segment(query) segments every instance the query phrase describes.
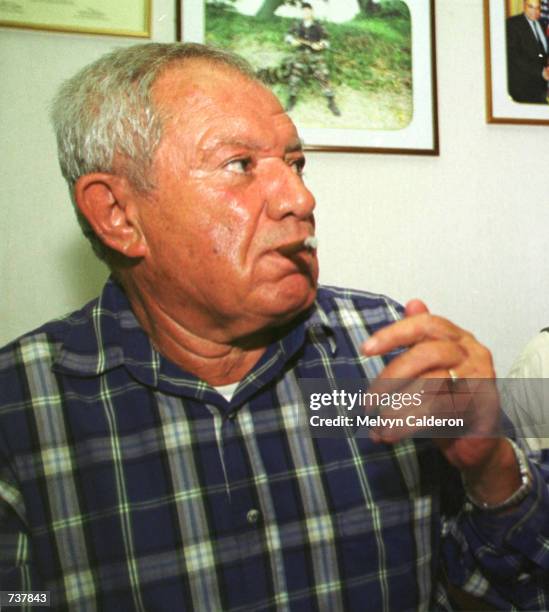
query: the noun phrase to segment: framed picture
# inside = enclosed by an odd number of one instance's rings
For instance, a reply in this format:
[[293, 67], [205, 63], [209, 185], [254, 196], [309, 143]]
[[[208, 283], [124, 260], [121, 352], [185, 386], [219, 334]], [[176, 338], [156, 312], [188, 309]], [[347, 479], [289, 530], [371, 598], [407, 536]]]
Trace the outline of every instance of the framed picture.
[[4, 26], [59, 31], [115, 35], [133, 37], [150, 37], [151, 27], [151, 0], [97, 0], [92, 3], [81, 0], [46, 1], [26, 0], [0, 1], [0, 25]]
[[549, 47], [549, 0], [484, 0], [486, 72], [486, 99], [487, 121], [491, 123], [524, 124], [549, 124], [548, 83], [549, 73], [547, 66]]
[[308, 150], [438, 155], [438, 140], [434, 22], [434, 0], [250, 0], [182, 0], [182, 37], [183, 41], [206, 42], [232, 50], [247, 58], [273, 90], [293, 119]]

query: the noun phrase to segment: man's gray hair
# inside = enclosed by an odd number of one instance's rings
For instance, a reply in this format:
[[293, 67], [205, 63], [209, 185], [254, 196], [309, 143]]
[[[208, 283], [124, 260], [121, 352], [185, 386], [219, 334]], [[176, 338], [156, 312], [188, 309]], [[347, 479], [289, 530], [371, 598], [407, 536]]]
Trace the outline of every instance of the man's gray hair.
[[[90, 241], [95, 252], [100, 258], [108, 260], [109, 249], [101, 242], [77, 207], [74, 196], [74, 185], [79, 177], [89, 173], [122, 171], [136, 189], [145, 192], [152, 188], [148, 175], [156, 149], [161, 141], [165, 118], [154, 106], [151, 93], [152, 86], [163, 71], [172, 64], [182, 64], [189, 60], [199, 60], [231, 68], [252, 79], [257, 80], [255, 73], [246, 60], [227, 51], [195, 43], [147, 43], [115, 50], [84, 68], [62, 85], [53, 101], [51, 115], [57, 139], [59, 161], [63, 175], [67, 181], [78, 219], [84, 234]], [[120, 161], [115, 169], [115, 159]]]

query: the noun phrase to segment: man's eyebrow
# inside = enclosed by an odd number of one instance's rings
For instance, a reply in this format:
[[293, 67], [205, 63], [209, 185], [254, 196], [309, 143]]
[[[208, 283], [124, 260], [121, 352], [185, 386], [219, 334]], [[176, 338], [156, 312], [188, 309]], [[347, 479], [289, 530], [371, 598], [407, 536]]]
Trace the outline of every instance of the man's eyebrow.
[[303, 141], [300, 139], [292, 143], [285, 148], [285, 154], [287, 154], [295, 152], [303, 152]]
[[[223, 147], [230, 146], [239, 147], [255, 151], [264, 148], [259, 142], [236, 139], [226, 139], [220, 138], [203, 145], [205, 146], [200, 147], [204, 152], [209, 153]], [[301, 139], [299, 139], [287, 145], [284, 150], [284, 155], [296, 152], [303, 152], [303, 143]]]
[[245, 140], [217, 138], [199, 147], [206, 153], [210, 153], [225, 147], [236, 147], [255, 151], [263, 149], [259, 142]]

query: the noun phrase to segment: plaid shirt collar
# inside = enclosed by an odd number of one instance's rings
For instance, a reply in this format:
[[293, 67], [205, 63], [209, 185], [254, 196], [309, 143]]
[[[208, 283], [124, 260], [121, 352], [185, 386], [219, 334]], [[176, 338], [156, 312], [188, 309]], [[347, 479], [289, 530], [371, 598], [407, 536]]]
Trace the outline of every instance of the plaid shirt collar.
[[272, 343], [250, 373], [241, 382], [230, 403], [221, 397], [210, 385], [163, 357], [154, 347], [133, 313], [128, 299], [120, 285], [110, 277], [98, 299], [89, 304], [73, 316], [75, 324], [61, 346], [53, 364], [54, 371], [78, 377], [94, 377], [121, 366], [125, 367], [136, 380], [149, 387], [178, 396], [185, 396], [217, 405], [224, 408], [246, 402], [254, 393], [279, 374], [291, 357], [297, 353], [305, 343], [306, 335], [315, 342], [326, 343], [331, 354], [335, 356], [337, 349], [334, 334], [336, 313], [327, 313], [317, 299], [311, 309], [299, 317], [296, 324], [291, 326], [280, 338]]

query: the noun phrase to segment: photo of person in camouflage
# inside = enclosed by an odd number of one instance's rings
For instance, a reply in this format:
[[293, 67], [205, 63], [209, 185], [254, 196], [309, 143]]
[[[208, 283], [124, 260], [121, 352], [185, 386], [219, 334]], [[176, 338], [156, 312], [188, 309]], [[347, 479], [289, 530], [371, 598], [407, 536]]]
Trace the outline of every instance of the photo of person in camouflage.
[[335, 101], [335, 95], [329, 81], [329, 71], [324, 56], [325, 51], [329, 48], [328, 34], [321, 24], [315, 21], [313, 8], [310, 3], [302, 3], [302, 20], [294, 24], [284, 40], [293, 47], [294, 53], [289, 67], [287, 111], [291, 111], [296, 104], [299, 90], [311, 75], [319, 84], [323, 94], [327, 100], [330, 111], [336, 116], [340, 116], [341, 112]]

